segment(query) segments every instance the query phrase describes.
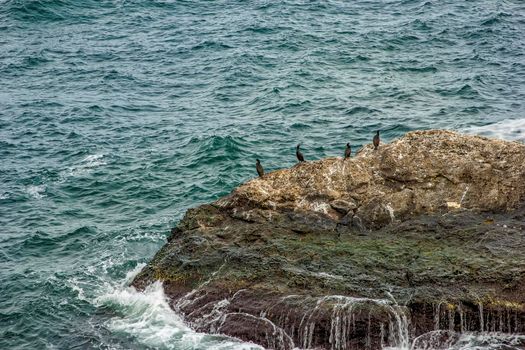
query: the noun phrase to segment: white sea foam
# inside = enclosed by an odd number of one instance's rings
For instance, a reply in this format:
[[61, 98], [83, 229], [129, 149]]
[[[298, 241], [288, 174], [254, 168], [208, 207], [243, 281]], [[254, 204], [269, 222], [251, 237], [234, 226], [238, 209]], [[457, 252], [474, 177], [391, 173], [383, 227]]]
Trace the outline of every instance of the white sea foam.
[[[96, 298], [94, 304], [98, 306], [106, 306], [118, 313], [107, 322], [107, 327], [112, 331], [118, 333], [124, 333], [135, 338], [137, 342], [145, 346], [160, 349], [195, 349], [199, 348], [214, 349], [262, 349], [261, 347], [251, 343], [246, 343], [227, 337], [212, 336], [194, 331], [186, 325], [181, 318], [170, 308], [161, 283], [157, 282], [148, 287], [142, 292], [138, 292], [134, 288], [122, 286], [115, 288], [108, 293]], [[145, 265], [141, 264], [127, 273], [125, 281], [130, 282]]]
[[139, 263], [135, 268], [127, 272], [123, 284], [126, 285], [127, 285], [132, 282], [132, 281], [140, 272], [146, 265], [145, 263]]
[[82, 163], [86, 165], [85, 166], [89, 167], [93, 167], [101, 165], [105, 165], [107, 163], [102, 159], [104, 158], [104, 154], [96, 154], [92, 155], [89, 155], [82, 160]]
[[[419, 343], [417, 349], [433, 349], [462, 350], [484, 350], [497, 349], [518, 350], [522, 349], [525, 344], [525, 335], [494, 332], [467, 332], [459, 335], [459, 339], [452, 344], [450, 340], [443, 343], [438, 342], [439, 337], [434, 338], [430, 337], [428, 343], [422, 342]], [[385, 347], [381, 350], [414, 350], [414, 344], [410, 348], [390, 347]], [[432, 331], [438, 335], [441, 330], [437, 331]]]
[[182, 338], [184, 334], [190, 331], [181, 320], [170, 308], [165, 297], [161, 283], [158, 282], [148, 287], [144, 292], [137, 292], [132, 287], [124, 288], [117, 288], [112, 292], [97, 298], [97, 302], [101, 305], [109, 306], [121, 314], [112, 318], [109, 322], [108, 326], [112, 331], [127, 333], [135, 337], [138, 341], [147, 346], [169, 348], [175, 338]]
[[492, 124], [476, 127], [469, 127], [462, 130], [467, 133], [474, 134], [506, 140], [517, 141], [525, 142], [525, 118], [523, 119], [518, 119], [506, 120]]
[[67, 280], [70, 287], [73, 291], [77, 293], [77, 298], [80, 300], [84, 301], [88, 301], [84, 293], [84, 289], [79, 285], [79, 282], [77, 278], [71, 278]]
[[41, 184], [43, 185], [30, 185], [26, 187], [26, 192], [32, 197], [36, 199], [40, 199], [44, 197], [45, 197], [45, 193], [46, 189], [47, 188], [45, 184]]
[[8, 199], [9, 197], [9, 193], [5, 192], [4, 193], [0, 193], [0, 200], [4, 199]]
[[512, 334], [493, 332], [475, 332], [471, 333], [465, 333], [461, 335], [459, 340], [449, 349], [454, 350], [470, 350], [493, 349], [506, 349], [510, 350], [517, 349], [515, 350], [522, 349], [525, 344], [525, 335]]
[[104, 154], [95, 154], [93, 155], [89, 155], [84, 158], [77, 164], [70, 167], [65, 171], [61, 175], [62, 181], [69, 177], [73, 177], [80, 176], [87, 173], [95, 168], [102, 166], [107, 164], [107, 160]]

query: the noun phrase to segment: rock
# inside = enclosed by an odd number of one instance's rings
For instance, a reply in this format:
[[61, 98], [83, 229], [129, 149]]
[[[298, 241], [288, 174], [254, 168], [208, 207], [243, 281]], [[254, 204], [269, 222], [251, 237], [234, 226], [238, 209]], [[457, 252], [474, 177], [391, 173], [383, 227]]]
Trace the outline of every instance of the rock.
[[342, 214], [346, 215], [349, 211], [352, 211], [358, 207], [352, 199], [348, 200], [345, 200], [339, 199], [331, 202], [330, 201], [330, 206], [335, 210]]
[[394, 212], [389, 202], [385, 202], [382, 198], [378, 197], [373, 197], [357, 209], [356, 216], [361, 218], [361, 222], [365, 226], [369, 228], [378, 228], [384, 226], [389, 223], [393, 222], [395, 219]]
[[362, 220], [358, 215], [354, 215], [352, 218], [352, 227], [356, 228], [359, 232], [363, 232], [367, 229], [363, 226]]
[[442, 212], [459, 209], [502, 210], [512, 209], [523, 200], [525, 189], [525, 145], [515, 142], [508, 142], [475, 136], [469, 136], [447, 131], [418, 131], [409, 133], [402, 138], [384, 146], [376, 153], [369, 147], [365, 147], [357, 156], [344, 162], [339, 157], [305, 163], [300, 166], [271, 172], [262, 179], [254, 179], [239, 187], [230, 195], [218, 201], [218, 205], [228, 208], [264, 208], [314, 211], [335, 218], [344, 216], [348, 211], [357, 209], [368, 228], [376, 228], [418, 214]]
[[[432, 342], [438, 348], [452, 342], [456, 334], [467, 331], [525, 332], [525, 224], [525, 145], [444, 131], [417, 131], [382, 146], [376, 151], [367, 145], [352, 159], [331, 158], [302, 163], [289, 169], [278, 170], [247, 182], [214, 203], [190, 209], [173, 231], [168, 241], [131, 284], [140, 289], [160, 279], [172, 306], [195, 329], [203, 332], [227, 334], [274, 349], [310, 348], [329, 349], [378, 349], [384, 346], [410, 348], [410, 342], [422, 349]], [[451, 332], [429, 333], [436, 330], [447, 330]]]
[[349, 211], [339, 222], [340, 225], [349, 226], [351, 226], [354, 218], [354, 213], [353, 211]]
[[170, 236], [168, 236], [167, 240], [170, 241], [175, 238], [181, 237], [179, 236], [184, 232], [181, 228], [177, 227], [174, 228], [172, 228], [170, 234], [171, 232]]

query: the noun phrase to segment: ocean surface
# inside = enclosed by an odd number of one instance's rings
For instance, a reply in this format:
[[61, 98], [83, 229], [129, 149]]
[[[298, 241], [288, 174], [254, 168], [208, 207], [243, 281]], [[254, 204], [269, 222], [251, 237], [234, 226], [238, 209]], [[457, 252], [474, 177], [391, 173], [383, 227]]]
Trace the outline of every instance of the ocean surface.
[[[414, 129], [446, 128], [514, 140], [525, 140], [525, 2], [489, 0], [280, 1], [82, 0], [0, 0], [0, 349], [249, 349], [257, 346], [225, 337], [192, 332], [170, 309], [158, 284], [139, 294], [125, 285], [164, 243], [169, 231], [188, 208], [216, 199], [255, 175], [255, 158], [259, 158], [267, 171], [294, 165], [296, 144], [301, 143], [306, 160], [342, 155], [348, 141], [355, 149], [371, 140], [375, 130], [381, 130], [385, 142]], [[490, 337], [470, 335], [463, 340], [464, 348], [489, 348]]]

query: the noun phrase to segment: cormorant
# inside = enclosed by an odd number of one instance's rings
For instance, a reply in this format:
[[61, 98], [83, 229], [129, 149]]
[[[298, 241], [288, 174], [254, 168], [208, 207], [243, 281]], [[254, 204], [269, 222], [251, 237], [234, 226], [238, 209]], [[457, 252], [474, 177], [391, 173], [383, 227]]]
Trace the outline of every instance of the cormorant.
[[344, 159], [350, 158], [351, 154], [351, 147], [349, 143], [347, 143], [346, 146]]
[[300, 144], [298, 144], [296, 148], [296, 153], [297, 159], [301, 162], [305, 162], [304, 157], [301, 151], [300, 150]]
[[263, 177], [264, 173], [264, 170], [259, 160], [260, 159], [256, 159], [256, 169], [259, 176], [259, 177]]
[[379, 129], [373, 139], [374, 150], [377, 150], [378, 147], [380, 142], [380, 138], [379, 134], [380, 132]]

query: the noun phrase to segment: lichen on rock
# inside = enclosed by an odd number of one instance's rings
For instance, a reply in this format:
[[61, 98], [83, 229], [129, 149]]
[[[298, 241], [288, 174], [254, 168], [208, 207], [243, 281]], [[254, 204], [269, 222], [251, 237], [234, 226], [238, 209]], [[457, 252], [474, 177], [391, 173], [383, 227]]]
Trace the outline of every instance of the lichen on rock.
[[230, 195], [216, 202], [222, 208], [266, 208], [274, 210], [303, 210], [321, 213], [335, 220], [347, 214], [349, 210], [355, 211], [368, 228], [378, 228], [396, 220], [423, 214], [447, 211], [451, 209], [509, 210], [517, 206], [523, 199], [525, 191], [525, 164], [524, 145], [517, 143], [464, 135], [449, 131], [415, 131], [389, 144], [382, 145], [377, 151], [368, 144], [352, 159], [332, 158], [309, 162], [302, 162], [291, 168], [275, 171], [240, 186]]

